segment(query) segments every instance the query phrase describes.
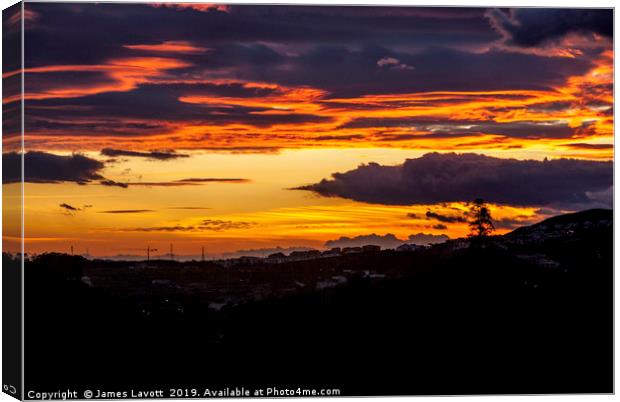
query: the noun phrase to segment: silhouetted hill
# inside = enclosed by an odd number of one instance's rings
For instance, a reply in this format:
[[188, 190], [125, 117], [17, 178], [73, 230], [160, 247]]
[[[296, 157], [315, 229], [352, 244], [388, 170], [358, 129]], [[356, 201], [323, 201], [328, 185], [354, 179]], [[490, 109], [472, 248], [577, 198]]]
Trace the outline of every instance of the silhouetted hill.
[[521, 227], [505, 235], [506, 237], [513, 238], [536, 236], [556, 237], [573, 235], [577, 232], [581, 232], [598, 228], [607, 228], [613, 226], [613, 210], [607, 209], [593, 209], [579, 212], [560, 215], [550, 218], [530, 226]]
[[427, 249], [370, 251], [312, 260], [224, 266], [208, 263], [151, 263], [91, 261], [56, 254], [34, 258], [26, 263], [26, 379], [28, 388], [97, 388], [148, 385], [271, 386], [340, 388], [344, 395], [459, 394], [511, 393], [606, 393], [613, 392], [613, 211], [593, 210], [556, 217], [492, 238], [481, 247], [470, 247], [466, 240], [448, 242]]

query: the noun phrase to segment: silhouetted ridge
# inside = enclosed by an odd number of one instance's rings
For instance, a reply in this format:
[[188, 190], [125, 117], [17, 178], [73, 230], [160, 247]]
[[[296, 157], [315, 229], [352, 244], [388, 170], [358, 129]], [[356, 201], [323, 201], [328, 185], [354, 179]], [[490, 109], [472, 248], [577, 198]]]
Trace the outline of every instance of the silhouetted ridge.
[[596, 227], [609, 226], [613, 225], [613, 210], [609, 209], [592, 209], [583, 211], [555, 216], [542, 221], [533, 225], [521, 227], [505, 235], [508, 237], [518, 237], [531, 234], [536, 232], [548, 234], [560, 231], [578, 231]]
[[[289, 260], [276, 253], [266, 258], [242, 257], [234, 261], [110, 261], [51, 253], [28, 258], [25, 262], [26, 311], [25, 328], [27, 389], [75, 389], [136, 388], [153, 384], [247, 385], [268, 386], [275, 383], [304, 388], [317, 386], [339, 388], [344, 395], [608, 393], [613, 391], [613, 210], [598, 209], [557, 216], [501, 236], [489, 236], [474, 246], [471, 238], [456, 239], [434, 245], [381, 250], [375, 247], [306, 252]], [[14, 257], [3, 253], [4, 267], [20, 263]], [[267, 365], [270, 360], [287, 364]]]

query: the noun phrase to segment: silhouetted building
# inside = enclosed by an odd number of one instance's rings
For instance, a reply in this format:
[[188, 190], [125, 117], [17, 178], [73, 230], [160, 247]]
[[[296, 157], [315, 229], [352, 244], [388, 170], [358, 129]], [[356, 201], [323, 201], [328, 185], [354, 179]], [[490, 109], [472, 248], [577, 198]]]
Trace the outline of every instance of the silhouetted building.
[[271, 263], [281, 263], [286, 261], [287, 260], [287, 256], [281, 252], [271, 254], [266, 258], [266, 262]]
[[290, 259], [295, 260], [306, 260], [320, 257], [322, 253], [318, 250], [309, 250], [307, 251], [293, 251], [289, 256]]
[[322, 252], [322, 256], [327, 257], [341, 256], [341, 249], [340, 247], [336, 247], [329, 250]]
[[414, 251], [419, 249], [423, 249], [425, 247], [414, 244], [402, 244], [396, 248], [397, 251], [402, 252]]

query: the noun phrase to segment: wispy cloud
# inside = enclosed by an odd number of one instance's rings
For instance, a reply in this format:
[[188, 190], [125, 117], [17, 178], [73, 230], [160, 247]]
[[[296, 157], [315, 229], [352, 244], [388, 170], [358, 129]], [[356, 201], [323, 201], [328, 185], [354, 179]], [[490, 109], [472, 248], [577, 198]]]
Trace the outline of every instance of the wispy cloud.
[[172, 187], [181, 186], [190, 186], [201, 185], [209, 183], [247, 183], [251, 180], [240, 178], [186, 178], [188, 179], [183, 179], [166, 182], [133, 182], [125, 183], [129, 186], [168, 186]]
[[398, 70], [414, 70], [414, 67], [401, 62], [399, 59], [392, 57], [386, 57], [379, 59], [377, 62], [377, 66], [380, 67]]
[[74, 207], [66, 203], [62, 203], [61, 205], [60, 203], [60, 207], [70, 211], [79, 211], [82, 209]]
[[112, 210], [100, 211], [100, 213], [113, 214], [128, 214], [143, 213], [154, 212], [153, 210], [143, 209], [129, 209], [125, 210]]
[[173, 225], [165, 226], [143, 227], [130, 228], [126, 229], [121, 229], [121, 231], [153, 232], [195, 232], [208, 231], [221, 232], [229, 230], [242, 229], [249, 229], [257, 224], [253, 222], [238, 221], [222, 220], [218, 220], [206, 219], [195, 225]]
[[78, 208], [66, 203], [62, 203], [59, 205], [61, 209], [62, 208], [64, 214], [67, 215], [74, 215], [74, 213], [81, 211], [83, 210], [80, 208]]
[[122, 150], [109, 148], [105, 148], [101, 150], [101, 154], [105, 156], [112, 157], [124, 156], [129, 157], [138, 157], [157, 160], [170, 160], [180, 158], [186, 158], [190, 156], [187, 154], [180, 154], [173, 151], [156, 151], [144, 152], [140, 151]]
[[151, 52], [176, 53], [185, 53], [189, 54], [196, 53], [203, 53], [212, 50], [211, 49], [194, 45], [190, 42], [186, 41], [164, 41], [164, 42], [153, 44], [144, 44], [124, 45], [124, 47], [129, 49], [136, 50]]
[[427, 219], [432, 220], [436, 220], [440, 222], [447, 223], [462, 223], [467, 221], [465, 217], [461, 215], [462, 216], [456, 215], [446, 215], [432, 211], [428, 210], [426, 214]]
[[107, 180], [103, 180], [99, 181], [99, 184], [104, 186], [117, 187], [124, 188], [128, 188], [128, 184], [127, 183], [119, 182], [113, 180], [105, 179]]
[[208, 207], [190, 206], [180, 206], [176, 207], [168, 207], [168, 209], [179, 210], [208, 210], [212, 209]]
[[105, 186], [115, 186], [123, 188], [127, 188], [131, 186], [161, 187], [171, 187], [192, 186], [196, 186], [211, 183], [247, 183], [251, 180], [240, 178], [186, 178], [188, 179], [183, 179], [171, 181], [151, 182], [119, 182], [111, 180], [103, 180], [98, 183]]
[[587, 143], [567, 143], [561, 145], [564, 147], [575, 149], [596, 150], [610, 150], [614, 148], [613, 144], [588, 143]]

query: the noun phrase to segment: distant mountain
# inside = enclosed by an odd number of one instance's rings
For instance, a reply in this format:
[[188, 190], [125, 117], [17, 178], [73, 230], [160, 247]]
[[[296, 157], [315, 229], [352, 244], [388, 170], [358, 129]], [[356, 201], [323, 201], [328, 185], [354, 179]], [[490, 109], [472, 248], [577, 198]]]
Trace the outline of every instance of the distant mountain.
[[222, 253], [221, 257], [226, 259], [244, 257], [254, 257], [263, 258], [275, 253], [280, 253], [289, 254], [296, 251], [309, 251], [313, 248], [302, 246], [297, 246], [282, 248], [284, 247], [276, 247], [271, 248], [249, 249], [244, 249], [231, 252]]

